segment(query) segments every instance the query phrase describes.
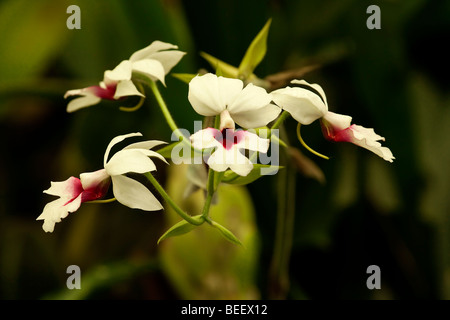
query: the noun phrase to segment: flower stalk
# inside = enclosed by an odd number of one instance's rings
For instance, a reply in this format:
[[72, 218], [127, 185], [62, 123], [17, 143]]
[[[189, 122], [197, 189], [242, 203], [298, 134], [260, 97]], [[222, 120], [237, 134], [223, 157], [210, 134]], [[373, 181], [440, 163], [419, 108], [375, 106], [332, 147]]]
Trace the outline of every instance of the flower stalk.
[[167, 193], [164, 189], [159, 183], [153, 176], [150, 172], [144, 174], [145, 176], [169, 205], [175, 210], [175, 212], [188, 222], [194, 225], [200, 225], [206, 220], [202, 217], [204, 216], [194, 218], [182, 210], [175, 202]]

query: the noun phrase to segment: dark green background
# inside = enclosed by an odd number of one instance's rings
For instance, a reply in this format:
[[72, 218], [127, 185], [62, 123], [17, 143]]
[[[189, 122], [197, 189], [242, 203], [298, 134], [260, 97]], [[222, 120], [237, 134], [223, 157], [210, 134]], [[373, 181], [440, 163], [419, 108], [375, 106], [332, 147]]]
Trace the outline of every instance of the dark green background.
[[[156, 257], [158, 236], [164, 231], [162, 214], [116, 214], [127, 208], [107, 204], [112, 216], [104, 220], [94, 238], [85, 239], [83, 233], [72, 229], [69, 218], [58, 224], [53, 234], [45, 234], [36, 218], [52, 198], [42, 193], [52, 181], [62, 181], [71, 175], [99, 169], [106, 144], [116, 135], [138, 131], [152, 139], [168, 140], [170, 133], [157, 108], [144, 107], [132, 114], [117, 111], [117, 103], [109, 102], [72, 114], [65, 113], [64, 91], [95, 84], [101, 80], [104, 70], [110, 69], [156, 39], [176, 44], [188, 54], [173, 71], [191, 73], [210, 66], [197, 54], [204, 51], [237, 66], [251, 41], [269, 18], [273, 19], [269, 35], [267, 56], [254, 72], [261, 78], [280, 71], [317, 64], [322, 67], [304, 76], [307, 81], [319, 83], [326, 91], [331, 111], [353, 116], [353, 122], [373, 129], [384, 137], [397, 160], [389, 164], [366, 150], [347, 144], [333, 144], [323, 139], [317, 123], [303, 129], [303, 136], [312, 147], [332, 157], [328, 162], [305, 152], [325, 173], [327, 183], [322, 185], [297, 173], [296, 212], [289, 272], [290, 287], [285, 299], [450, 299], [450, 141], [450, 117], [447, 43], [450, 35], [450, 2], [417, 0], [377, 1], [344, 0], [298, 1], [279, 0], [221, 1], [118, 1], [2, 0], [0, 7], [0, 297], [4, 299], [37, 299], [63, 288], [66, 280], [65, 266], [75, 263], [86, 269], [110, 261], [122, 261], [136, 253]], [[175, 298], [179, 296], [155, 264], [143, 269], [127, 269], [103, 283], [88, 298]], [[257, 284], [262, 298], [270, 297], [267, 273], [273, 249], [276, 216], [274, 177], [266, 177], [249, 186], [255, 204], [257, 220], [262, 242]], [[199, 119], [187, 101], [187, 85], [168, 75], [167, 88], [162, 91], [179, 126], [192, 131], [193, 121]], [[382, 290], [369, 291], [366, 287], [366, 268], [373, 264], [380, 266], [382, 273]], [[66, 9], [72, 3], [81, 7], [81, 30], [68, 30]], [[376, 3], [381, 9], [381, 30], [368, 30], [366, 7]], [[290, 118], [285, 124], [291, 144], [303, 150], [295, 138], [295, 122]], [[155, 104], [149, 98], [145, 106]]]

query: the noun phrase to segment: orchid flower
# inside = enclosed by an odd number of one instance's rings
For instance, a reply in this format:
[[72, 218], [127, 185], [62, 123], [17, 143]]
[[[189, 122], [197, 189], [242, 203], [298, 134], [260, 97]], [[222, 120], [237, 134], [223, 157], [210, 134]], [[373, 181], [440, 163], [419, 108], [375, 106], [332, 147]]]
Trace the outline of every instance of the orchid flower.
[[389, 148], [383, 147], [379, 141], [384, 141], [385, 138], [375, 133], [371, 127], [370, 129], [357, 125], [351, 123], [352, 117], [335, 113], [328, 111], [328, 105], [325, 93], [319, 85], [315, 84], [310, 84], [303, 80], [292, 80], [293, 86], [276, 90], [272, 92], [273, 101], [279, 106], [291, 114], [291, 116], [301, 124], [306, 125], [310, 124], [314, 121], [320, 119], [322, 131], [326, 139], [333, 141], [340, 141], [349, 142], [369, 150], [386, 160], [392, 163], [395, 158]]
[[220, 132], [225, 128], [231, 129], [235, 129], [235, 122], [244, 128], [256, 128], [266, 125], [277, 117], [281, 111], [279, 107], [271, 103], [272, 99], [271, 95], [264, 89], [250, 83], [244, 87], [243, 81], [239, 79], [226, 78], [209, 73], [204, 75], [194, 77], [189, 84], [189, 89], [188, 98], [192, 106], [197, 113], [206, 116], [213, 116], [220, 115]]
[[139, 96], [144, 97], [144, 95], [140, 92], [138, 90], [131, 79], [132, 75], [132, 68], [131, 70], [132, 63], [128, 61], [122, 61], [119, 65], [112, 70], [105, 70], [103, 82], [102, 80], [98, 86], [91, 86], [86, 88], [70, 90], [65, 93], [64, 98], [71, 96], [82, 96], [68, 102], [67, 112], [73, 112], [83, 108], [98, 104], [102, 99], [113, 100], [117, 100], [129, 96]]
[[200, 149], [215, 148], [215, 150], [208, 159], [207, 163], [211, 169], [219, 172], [223, 172], [229, 168], [236, 173], [242, 176], [247, 176], [253, 168], [253, 163], [240, 151], [244, 149], [261, 152], [267, 152], [269, 147], [269, 139], [263, 139], [254, 133], [239, 129], [235, 131], [233, 128], [220, 130], [213, 128], [206, 128], [195, 133], [190, 137], [193, 147]]
[[132, 80], [133, 72], [139, 73], [148, 77], [153, 81], [160, 81], [165, 85], [165, 76], [181, 59], [186, 53], [176, 50], [168, 50], [178, 48], [177, 46], [159, 41], [154, 41], [147, 47], [132, 54], [129, 60], [124, 60], [116, 67], [112, 70], [105, 71], [103, 81], [97, 86], [92, 86], [85, 88], [66, 91], [64, 98], [71, 96], [82, 96], [69, 102], [67, 108], [67, 112], [73, 112], [83, 108], [98, 104], [102, 99], [113, 100], [117, 100], [129, 96], [136, 96], [145, 97], [136, 87]]
[[117, 152], [108, 160], [109, 154], [113, 146], [118, 143], [129, 137], [142, 136], [139, 132], [118, 136], [111, 140], [104, 155], [104, 168], [94, 172], [84, 173], [80, 174], [80, 178], [73, 177], [61, 182], [51, 182], [51, 187], [43, 192], [51, 195], [58, 196], [59, 198], [47, 204], [42, 213], [36, 220], [44, 220], [43, 229], [47, 232], [53, 232], [55, 223], [59, 222], [69, 214], [78, 210], [82, 203], [100, 199], [105, 196], [111, 183], [113, 188], [113, 193], [116, 200], [126, 206], [147, 211], [157, 211], [163, 208], [161, 204], [153, 194], [143, 185], [137, 181], [126, 176], [127, 173], [144, 173], [155, 171], [156, 167], [154, 163], [149, 157], [156, 157], [167, 163], [165, 159], [158, 153], [149, 149], [166, 142], [153, 140], [134, 143], [127, 146]]

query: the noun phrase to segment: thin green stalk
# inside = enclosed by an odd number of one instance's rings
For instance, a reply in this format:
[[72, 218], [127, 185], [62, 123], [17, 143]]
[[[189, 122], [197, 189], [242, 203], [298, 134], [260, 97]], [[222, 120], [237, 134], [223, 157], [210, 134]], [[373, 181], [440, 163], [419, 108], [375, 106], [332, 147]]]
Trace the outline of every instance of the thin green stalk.
[[109, 198], [111, 199], [106, 199], [94, 200], [86, 202], [87, 203], [92, 203], [90, 204], [99, 203], [108, 203], [116, 201], [116, 198]]
[[178, 128], [178, 127], [175, 122], [171, 115], [166, 103], [165, 102], [161, 94], [155, 81], [148, 81], [148, 84], [151, 89], [160, 108], [169, 126], [179, 139], [181, 141], [186, 139], [181, 133]]
[[[209, 213], [212, 200], [213, 197], [217, 187], [220, 182], [221, 178], [223, 177], [223, 173], [217, 172], [210, 168], [209, 168], [208, 172], [207, 191], [205, 202], [202, 212], [201, 216], [209, 222]], [[216, 116], [215, 119], [214, 127], [217, 129], [220, 125], [220, 116]]]
[[276, 121], [271, 127], [270, 129], [278, 129], [281, 125], [290, 115], [287, 111], [282, 111], [281, 115], [280, 115]]
[[161, 195], [164, 199], [176, 212], [178, 214], [184, 219], [188, 222], [194, 225], [200, 225], [206, 220], [202, 217], [199, 217], [198, 219], [191, 216], [182, 210], [172, 199], [166, 192], [162, 186], [159, 183], [153, 176], [151, 173], [146, 173], [144, 174], [147, 178]]

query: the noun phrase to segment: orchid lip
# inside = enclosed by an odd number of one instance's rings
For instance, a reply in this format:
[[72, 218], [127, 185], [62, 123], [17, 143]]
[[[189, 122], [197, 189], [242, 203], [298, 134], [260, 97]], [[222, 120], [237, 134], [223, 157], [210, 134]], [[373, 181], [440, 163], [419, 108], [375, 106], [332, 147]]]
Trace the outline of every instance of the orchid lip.
[[214, 137], [218, 142], [222, 144], [222, 145], [226, 150], [230, 150], [233, 146], [237, 144], [241, 141], [243, 137], [239, 130], [236, 132], [232, 129], [224, 129], [220, 131], [218, 130], [214, 133]]
[[104, 88], [100, 86], [92, 86], [88, 88], [94, 93], [94, 95], [102, 99], [113, 100], [115, 100], [114, 97], [117, 85], [116, 83], [112, 84], [109, 84]]

